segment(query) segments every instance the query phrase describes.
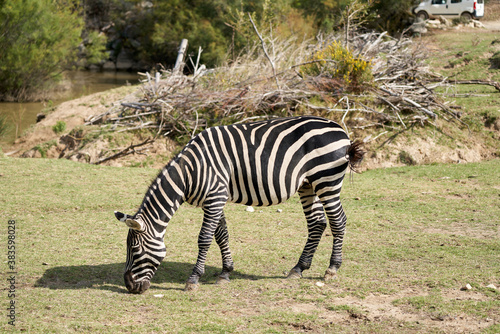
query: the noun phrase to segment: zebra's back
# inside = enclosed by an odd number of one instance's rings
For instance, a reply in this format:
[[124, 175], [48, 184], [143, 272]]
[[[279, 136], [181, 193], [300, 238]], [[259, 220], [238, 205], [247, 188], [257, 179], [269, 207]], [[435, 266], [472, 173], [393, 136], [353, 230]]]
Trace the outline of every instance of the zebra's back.
[[[210, 168], [219, 182], [228, 187], [228, 201], [247, 205], [266, 206], [283, 202], [289, 198], [306, 182], [318, 187], [325, 179], [329, 182], [341, 181], [348, 164], [346, 154], [350, 144], [348, 136], [336, 122], [316, 117], [295, 117], [289, 118], [209, 128], [201, 133], [190, 142], [185, 150], [191, 151], [190, 163], [197, 166], [194, 170], [203, 171], [205, 178]], [[192, 179], [201, 179], [201, 175]]]

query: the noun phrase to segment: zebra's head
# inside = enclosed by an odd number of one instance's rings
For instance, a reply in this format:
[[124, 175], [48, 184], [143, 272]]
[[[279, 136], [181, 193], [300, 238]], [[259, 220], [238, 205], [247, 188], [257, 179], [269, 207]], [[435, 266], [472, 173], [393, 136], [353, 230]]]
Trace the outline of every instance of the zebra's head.
[[126, 287], [129, 292], [139, 294], [145, 292], [150, 286], [150, 282], [158, 267], [166, 254], [166, 250], [163, 238], [163, 233], [159, 234], [153, 229], [149, 227], [144, 222], [141, 217], [134, 217], [115, 211], [115, 215], [118, 220], [125, 223], [129, 228], [127, 239], [127, 256], [124, 277]]

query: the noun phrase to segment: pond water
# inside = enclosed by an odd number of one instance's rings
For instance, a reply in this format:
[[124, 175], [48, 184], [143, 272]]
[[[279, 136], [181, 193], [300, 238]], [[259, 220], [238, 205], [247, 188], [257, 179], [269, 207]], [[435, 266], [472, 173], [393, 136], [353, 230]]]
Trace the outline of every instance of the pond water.
[[139, 84], [139, 74], [131, 72], [125, 72], [105, 71], [101, 72], [93, 71], [76, 71], [67, 73], [67, 77], [71, 84], [71, 89], [63, 97], [45, 102], [30, 102], [26, 103], [4, 102], [0, 102], [0, 116], [5, 116], [8, 126], [6, 133], [3, 137], [0, 137], [0, 142], [11, 143], [33, 124], [36, 123], [36, 115], [46, 108], [56, 106], [63, 102], [91, 94], [130, 84]]

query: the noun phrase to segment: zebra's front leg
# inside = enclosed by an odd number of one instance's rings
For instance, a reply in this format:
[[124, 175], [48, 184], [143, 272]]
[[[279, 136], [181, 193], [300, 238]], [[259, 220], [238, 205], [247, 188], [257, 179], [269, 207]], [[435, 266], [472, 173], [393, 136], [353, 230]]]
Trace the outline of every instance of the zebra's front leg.
[[204, 215], [202, 227], [198, 239], [198, 254], [197, 261], [194, 267], [191, 275], [188, 279], [185, 287], [185, 291], [196, 290], [199, 286], [199, 280], [205, 271], [205, 264], [207, 253], [222, 215], [222, 208], [212, 209], [204, 207]]
[[308, 232], [308, 238], [306, 244], [297, 264], [290, 271], [287, 278], [302, 278], [302, 272], [310, 268], [314, 254], [316, 250], [326, 226], [326, 219], [322, 204], [316, 196], [312, 188], [309, 184], [304, 184], [299, 190], [299, 194], [307, 222]]
[[230, 282], [229, 275], [233, 270], [234, 266], [231, 254], [229, 247], [229, 235], [224, 214], [223, 214], [216, 229], [215, 234], [215, 239], [221, 251], [222, 259], [222, 270], [221, 274], [217, 277], [216, 284], [222, 284]]

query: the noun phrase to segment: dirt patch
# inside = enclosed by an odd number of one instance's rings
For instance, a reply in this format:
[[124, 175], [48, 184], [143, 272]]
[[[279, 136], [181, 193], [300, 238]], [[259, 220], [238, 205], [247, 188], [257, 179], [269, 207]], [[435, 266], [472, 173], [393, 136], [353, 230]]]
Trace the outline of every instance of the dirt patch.
[[[439, 163], [459, 163], [478, 162], [492, 157], [492, 151], [480, 143], [471, 142], [466, 144], [464, 143], [456, 142], [457, 148], [453, 148], [438, 144], [435, 139], [428, 137], [415, 137], [410, 140], [404, 138], [398, 141], [394, 141], [388, 142], [383, 145], [371, 144], [371, 153], [363, 163], [364, 167], [368, 169], [379, 168], [384, 168], [396, 166], [426, 164], [438, 162]], [[383, 150], [379, 149], [383, 146]]]
[[[314, 304], [297, 303], [289, 306], [294, 313], [318, 314], [320, 319], [328, 323], [355, 326], [360, 322], [371, 323], [383, 322], [388, 323], [393, 323], [395, 327], [403, 331], [410, 328], [419, 332], [425, 332], [438, 330], [447, 333], [468, 333], [477, 332], [493, 324], [496, 319], [477, 319], [464, 315], [440, 315], [416, 310], [399, 301], [411, 297], [428, 296], [427, 292], [410, 289], [393, 295], [378, 295], [372, 294], [364, 298], [348, 297], [329, 299], [329, 307], [318, 306]], [[463, 300], [484, 301], [489, 299], [479, 292], [451, 290], [444, 291], [441, 295], [444, 301]]]
[[65, 121], [67, 132], [76, 127], [84, 124], [86, 119], [95, 114], [104, 112], [109, 109], [119, 105], [122, 101], [126, 101], [133, 98], [138, 87], [122, 87], [102, 92], [93, 94], [77, 99], [61, 103], [54, 111], [50, 113], [23, 136], [19, 138], [10, 146], [4, 147], [4, 152], [13, 156], [20, 156], [26, 151], [37, 145], [53, 140], [57, 142], [60, 136], [51, 129], [59, 121]]
[[[83, 134], [90, 135], [94, 132], [99, 132], [99, 126], [75, 132], [78, 129], [83, 128], [85, 123], [90, 117], [119, 107], [122, 102], [133, 101], [137, 100], [136, 96], [139, 92], [138, 87], [123, 87], [93, 94], [62, 103], [22, 137], [17, 139], [12, 145], [4, 146], [3, 150], [6, 155], [15, 157], [36, 158], [44, 157], [49, 158], [66, 158], [70, 160], [89, 163], [94, 163], [100, 160], [104, 155], [108, 156], [116, 153], [130, 145], [138, 143], [144, 140], [141, 136], [132, 135], [124, 139], [121, 146], [113, 145], [107, 140], [101, 138], [89, 141], [83, 149], [78, 149], [79, 142], [84, 139]], [[146, 164], [149, 159], [148, 166], [161, 167], [167, 162], [165, 157], [170, 156], [175, 149], [175, 143], [168, 139], [156, 141], [144, 149], [137, 149], [131, 154], [126, 157], [103, 163], [110, 166], [125, 166]], [[59, 121], [63, 121], [66, 125], [66, 131], [62, 134], [56, 134], [52, 128]], [[159, 157], [152, 160], [148, 157]]]

